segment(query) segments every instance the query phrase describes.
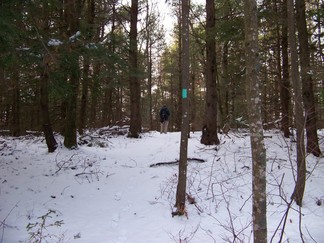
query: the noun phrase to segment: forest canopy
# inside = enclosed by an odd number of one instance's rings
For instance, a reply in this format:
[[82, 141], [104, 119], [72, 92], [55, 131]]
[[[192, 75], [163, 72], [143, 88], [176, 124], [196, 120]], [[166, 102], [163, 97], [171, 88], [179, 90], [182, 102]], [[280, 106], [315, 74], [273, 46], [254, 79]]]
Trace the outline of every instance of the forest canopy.
[[[0, 127], [2, 131], [15, 136], [23, 135], [28, 131], [42, 131], [49, 123], [53, 131], [67, 135], [67, 131], [74, 131], [82, 134], [85, 129], [130, 124], [135, 118], [139, 126], [138, 131], [159, 129], [158, 111], [163, 104], [167, 105], [171, 110], [170, 125], [171, 131], [179, 131], [181, 127], [181, 56], [180, 1], [166, 1], [175, 21], [172, 30], [172, 41], [166, 41], [166, 28], [163, 24], [163, 18], [155, 1], [146, 0], [138, 1], [137, 24], [136, 35], [131, 38], [132, 9], [129, 1], [87, 0], [50, 1], [38, 0], [31, 1], [5, 0], [0, 2]], [[245, 75], [246, 71], [244, 45], [244, 16], [243, 1], [215, 1], [215, 27], [206, 31], [205, 4], [193, 2], [190, 7], [190, 72], [188, 93], [190, 100], [190, 130], [202, 130], [205, 122], [206, 92], [206, 35], [215, 39], [215, 80], [217, 92], [217, 125], [220, 132], [225, 127], [236, 128], [248, 125]], [[262, 119], [265, 128], [279, 128], [288, 135], [290, 127], [295, 127], [293, 92], [290, 82], [290, 60], [288, 55], [286, 5], [286, 0], [267, 1], [258, 1], [259, 75], [261, 81]], [[307, 97], [313, 97], [307, 109], [314, 111], [317, 128], [322, 128], [324, 124], [323, 80], [324, 74], [323, 30], [324, 22], [324, 4], [322, 0], [311, 0], [306, 3], [304, 20], [306, 24], [309, 68], [301, 77], [308, 78], [303, 84], [305, 98], [304, 103], [308, 104]], [[298, 48], [303, 48], [306, 42], [298, 38]], [[301, 63], [306, 58], [299, 56]], [[72, 137], [70, 146], [75, 142]], [[296, 28], [299, 34], [303, 30]], [[131, 105], [138, 102], [136, 108]], [[136, 59], [132, 58], [136, 52]]]

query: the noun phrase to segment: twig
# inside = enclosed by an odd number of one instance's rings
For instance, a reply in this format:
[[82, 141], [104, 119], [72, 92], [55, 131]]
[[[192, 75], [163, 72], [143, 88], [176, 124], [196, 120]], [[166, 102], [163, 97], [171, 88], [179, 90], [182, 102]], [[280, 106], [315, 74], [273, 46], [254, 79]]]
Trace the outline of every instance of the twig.
[[282, 242], [282, 240], [284, 233], [288, 216], [289, 212], [292, 207], [290, 206], [293, 204], [293, 200], [291, 198], [289, 202], [287, 200], [282, 194], [282, 185], [284, 178], [285, 174], [283, 174], [280, 183], [278, 184], [279, 194], [280, 198], [286, 203], [287, 207], [287, 208], [279, 224], [274, 232], [274, 233], [271, 238], [270, 243], [274, 241], [273, 240], [275, 236], [278, 231], [280, 226], [283, 224], [280, 235], [280, 238], [278, 242]]
[[[76, 157], [76, 154], [73, 154], [68, 160], [64, 161], [56, 162], [56, 164], [58, 168], [54, 173], [53, 175], [54, 175], [56, 174], [64, 168], [66, 168], [65, 164], [66, 165], [68, 162], [69, 164], [73, 162], [72, 159], [75, 155]], [[63, 163], [60, 163], [61, 162]]]
[[252, 195], [251, 193], [250, 195], [245, 201], [239, 210], [240, 211], [242, 211], [243, 208], [247, 202], [251, 199]]
[[306, 230], [309, 235], [310, 238], [316, 243], [318, 242], [313, 238], [308, 229], [307, 226], [305, 226]]
[[11, 209], [4, 219], [5, 220], [0, 221], [0, 227], [2, 227], [2, 232], [0, 242], [1, 243], [3, 242], [4, 232], [5, 226], [5, 222], [14, 209], [16, 207], [17, 207], [20, 201], [18, 201]]
[[83, 172], [75, 174], [75, 176], [86, 175], [93, 175], [97, 173], [95, 172]]
[[61, 195], [63, 195], [66, 189], [70, 187], [71, 186], [67, 186], [64, 188], [63, 189], [61, 193]]
[[[210, 184], [213, 188], [213, 185], [215, 183], [211, 183], [212, 177], [214, 176], [212, 176], [214, 168], [215, 161], [216, 159], [216, 155], [214, 158], [211, 166], [209, 179], [207, 189], [206, 195], [207, 197], [209, 193], [208, 193], [210, 189]], [[213, 195], [213, 199], [214, 201], [214, 196], [213, 189], [212, 187], [211, 190], [211, 191]], [[219, 161], [220, 157], [219, 159], [216, 160]]]

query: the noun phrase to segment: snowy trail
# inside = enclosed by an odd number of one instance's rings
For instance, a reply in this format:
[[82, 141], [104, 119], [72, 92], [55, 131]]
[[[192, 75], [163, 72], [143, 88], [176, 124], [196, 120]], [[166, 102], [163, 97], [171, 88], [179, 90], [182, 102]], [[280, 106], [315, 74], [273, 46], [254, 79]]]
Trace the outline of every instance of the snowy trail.
[[[0, 151], [0, 215], [1, 225], [0, 242], [8, 243], [25, 242], [35, 242], [38, 237], [42, 237], [43, 242], [71, 242], [86, 243], [90, 242], [129, 243], [155, 242], [159, 243], [184, 241], [192, 243], [209, 242], [225, 242], [233, 239], [233, 231], [242, 242], [251, 242], [251, 163], [249, 137], [243, 133], [234, 133], [229, 136], [220, 136], [221, 146], [204, 146], [199, 143], [200, 133], [191, 134], [188, 147], [188, 157], [205, 159], [205, 163], [188, 162], [187, 192], [195, 198], [197, 205], [187, 205], [189, 219], [182, 217], [171, 217], [175, 196], [178, 169], [177, 165], [150, 167], [151, 164], [178, 160], [180, 133], [161, 134], [157, 132], [144, 133], [141, 139], [130, 139], [124, 136], [106, 138], [107, 147], [91, 146], [81, 146], [76, 150], [68, 150], [60, 146], [54, 154], [49, 154], [42, 138], [30, 137], [17, 139], [0, 137], [0, 144], [6, 144]], [[283, 177], [281, 192], [283, 196], [289, 198], [294, 186], [293, 175], [289, 158], [294, 159], [294, 145], [286, 141], [276, 132], [270, 132], [266, 141], [268, 162], [268, 231], [271, 238], [286, 209], [285, 204], [279, 194], [278, 185]], [[302, 227], [305, 237], [310, 240], [314, 237], [319, 243], [323, 237], [324, 219], [324, 188], [320, 186], [324, 184], [324, 160], [311, 157], [307, 157], [309, 176], [304, 202]], [[298, 229], [299, 221], [298, 209], [295, 205], [289, 216], [284, 238], [291, 242], [300, 242]], [[44, 217], [46, 227], [42, 228], [41, 224]], [[25, 229], [29, 224], [30, 230]]]

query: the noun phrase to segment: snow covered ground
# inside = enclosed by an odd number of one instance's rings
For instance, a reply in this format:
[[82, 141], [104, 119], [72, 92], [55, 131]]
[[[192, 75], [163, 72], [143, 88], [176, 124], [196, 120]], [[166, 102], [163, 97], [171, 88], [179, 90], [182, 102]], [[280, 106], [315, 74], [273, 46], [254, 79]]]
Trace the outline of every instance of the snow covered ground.
[[[29, 135], [22, 138], [0, 137], [0, 242], [6, 243], [17, 242], [74, 242], [79, 243], [102, 242], [117, 243], [128, 242], [135, 243], [150, 242], [155, 243], [178, 242], [253, 242], [251, 227], [251, 160], [249, 135], [238, 131], [232, 132], [227, 136], [220, 134], [221, 146], [204, 146], [199, 143], [201, 133], [192, 133], [189, 142], [188, 157], [202, 159], [207, 162], [192, 160], [188, 161], [188, 176], [187, 191], [195, 200], [196, 204], [187, 204], [188, 217], [171, 216], [175, 199], [178, 169], [177, 165], [164, 165], [149, 167], [153, 164], [174, 161], [179, 158], [180, 133], [161, 134], [157, 132], [144, 133], [141, 139], [130, 139], [123, 135], [115, 136], [96, 131], [91, 133], [84, 140], [89, 141], [92, 136], [92, 143], [81, 145], [75, 150], [67, 150], [61, 145], [55, 153], [49, 154], [43, 138]], [[266, 141], [268, 164], [267, 178], [268, 212], [268, 242], [278, 242], [282, 233], [284, 242], [301, 242], [301, 233], [306, 242], [324, 242], [324, 158], [307, 157], [307, 168], [308, 172], [303, 206], [300, 210], [294, 203], [289, 211], [285, 226], [283, 221], [294, 185], [295, 165], [295, 144], [283, 138], [278, 131], [266, 131]], [[321, 134], [321, 148], [323, 152], [323, 134]], [[62, 144], [62, 137], [56, 136], [57, 140]]]

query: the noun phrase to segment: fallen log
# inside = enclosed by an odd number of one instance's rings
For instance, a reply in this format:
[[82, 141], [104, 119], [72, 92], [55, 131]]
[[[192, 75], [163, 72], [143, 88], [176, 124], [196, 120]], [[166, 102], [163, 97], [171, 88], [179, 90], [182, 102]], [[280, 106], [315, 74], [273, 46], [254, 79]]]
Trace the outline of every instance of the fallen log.
[[[176, 161], [160, 162], [153, 164], [151, 164], [150, 167], [156, 167], [166, 165], [175, 165], [179, 163], [179, 160], [174, 160]], [[203, 163], [207, 161], [206, 160], [198, 158], [189, 158], [186, 160], [191, 161], [195, 161], [199, 163]]]

